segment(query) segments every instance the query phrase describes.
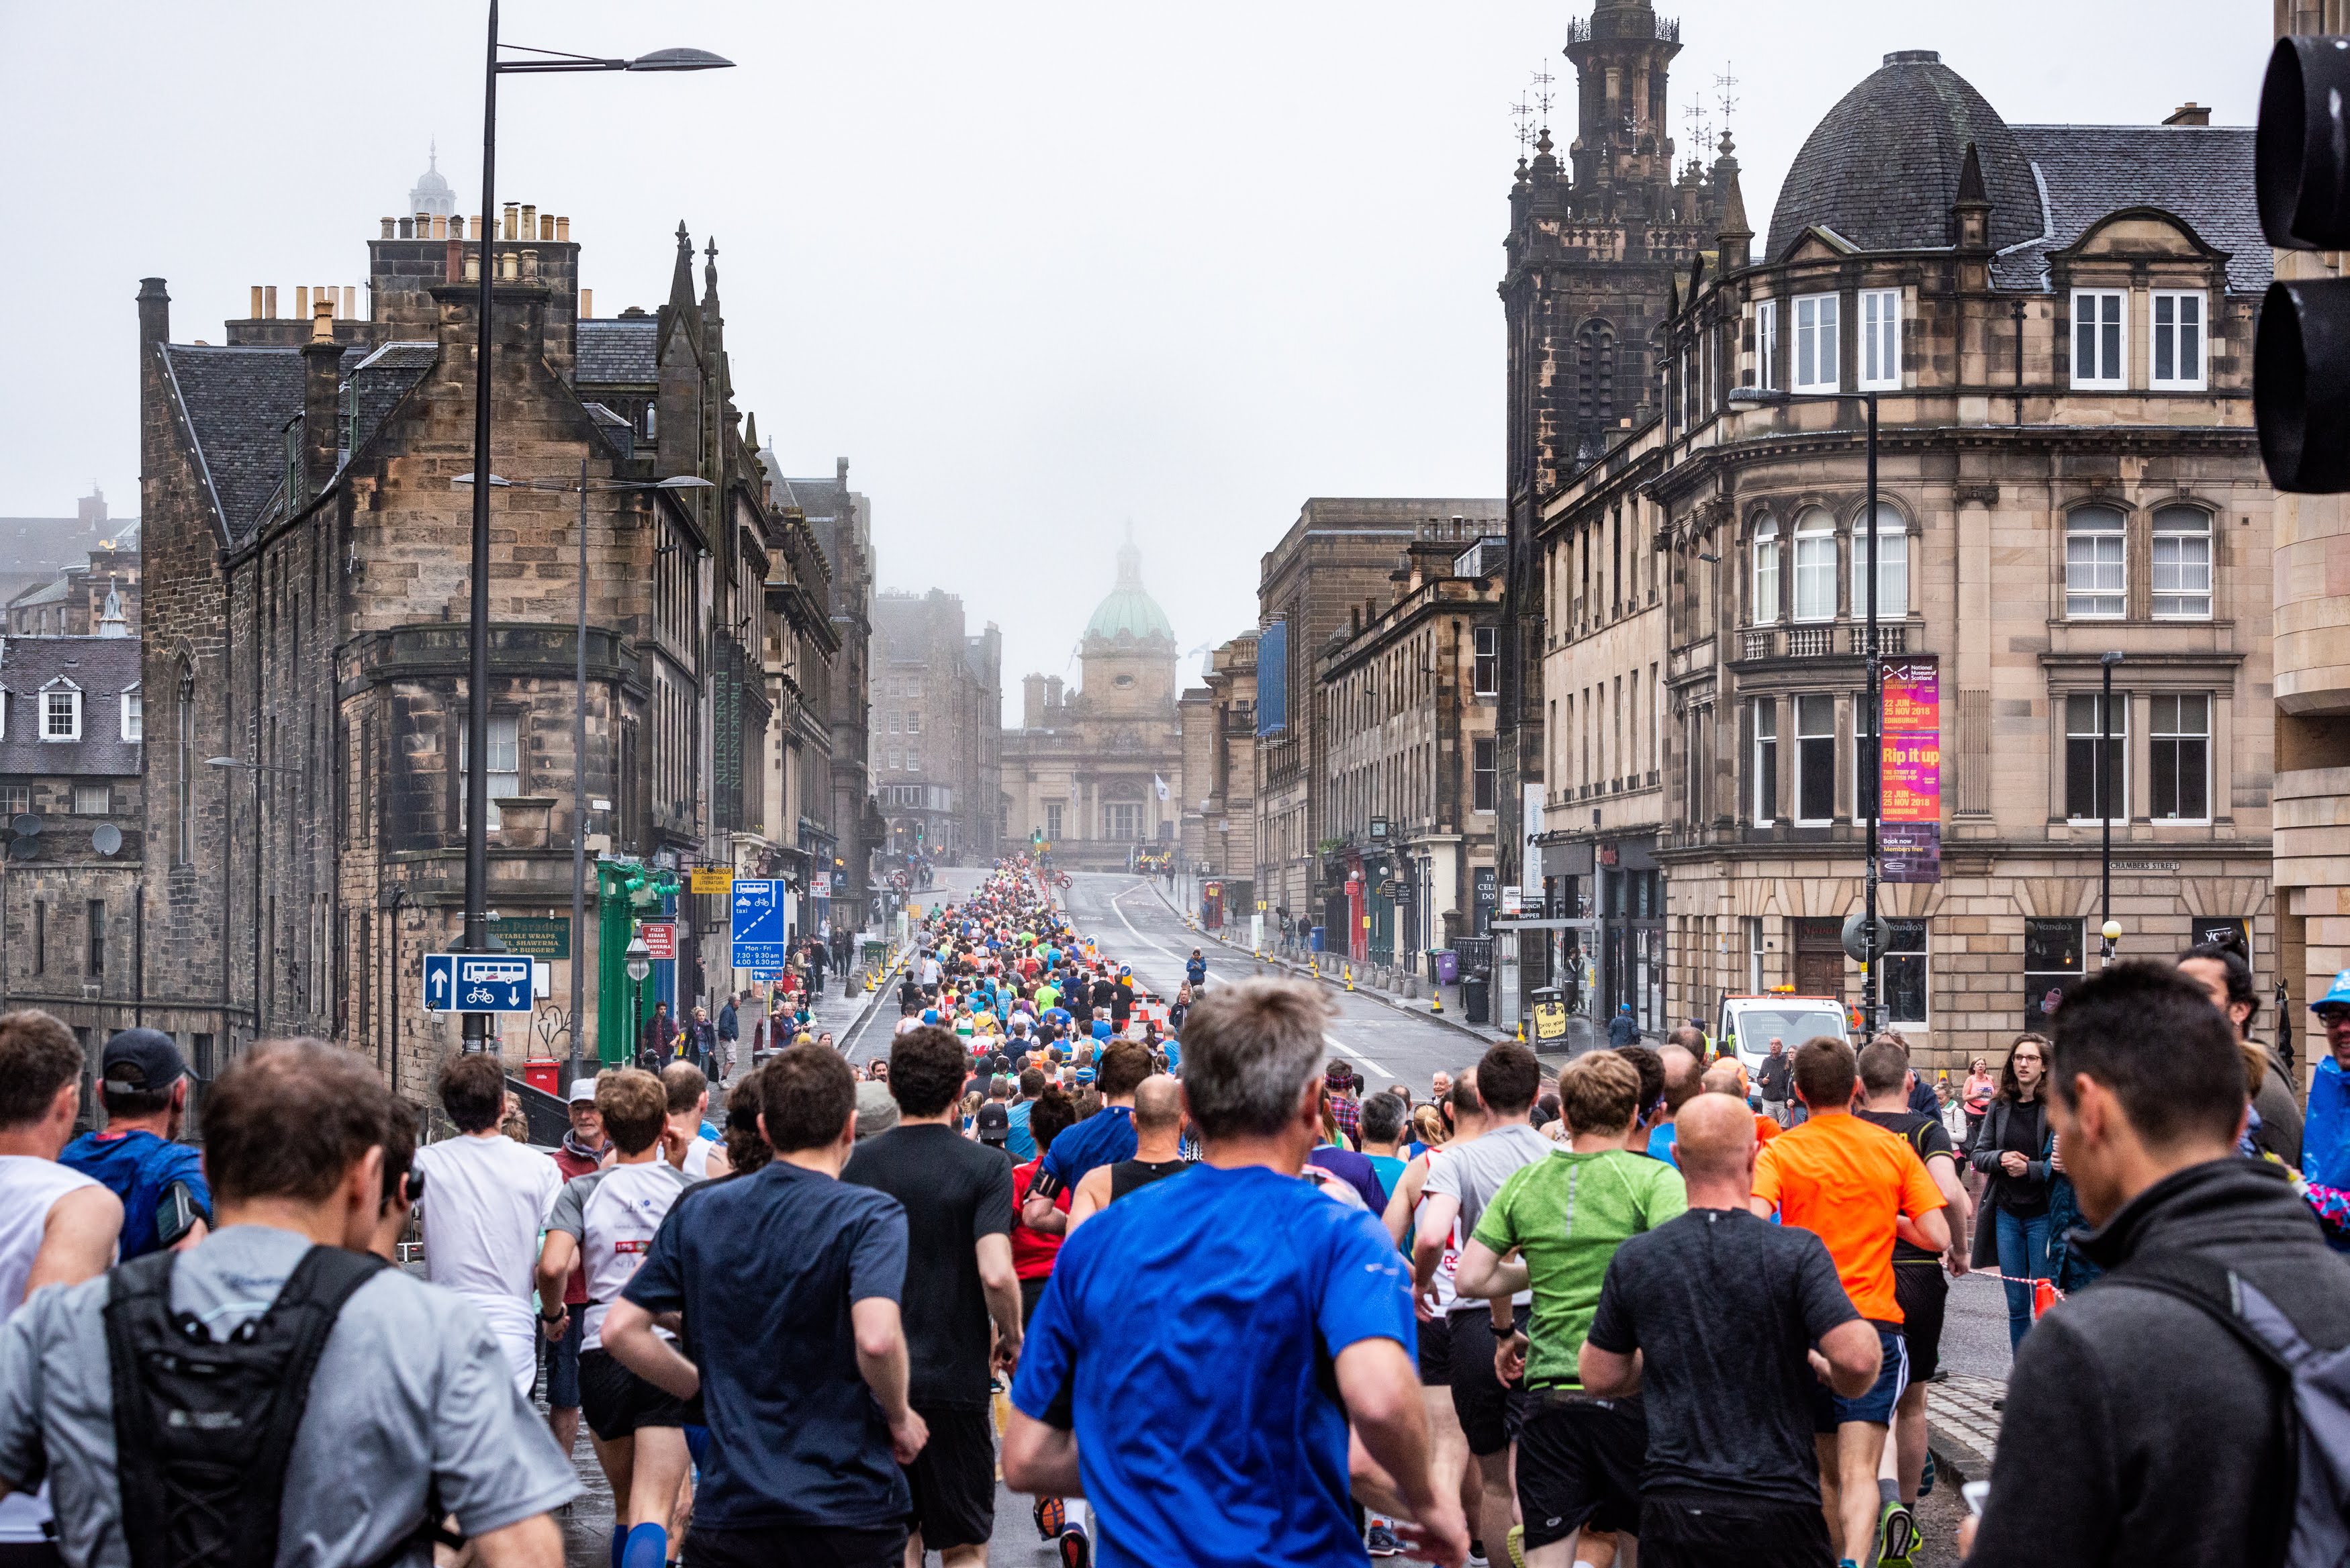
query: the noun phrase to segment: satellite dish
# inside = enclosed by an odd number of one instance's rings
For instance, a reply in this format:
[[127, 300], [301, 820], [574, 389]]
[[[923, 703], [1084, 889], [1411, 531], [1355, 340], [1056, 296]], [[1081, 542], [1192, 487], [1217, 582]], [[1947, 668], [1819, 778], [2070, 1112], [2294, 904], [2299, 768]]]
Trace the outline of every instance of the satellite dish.
[[29, 838], [38, 836], [43, 829], [44, 820], [39, 815], [26, 813], [12, 816], [9, 826], [13, 833], [20, 838]]
[[7, 857], [19, 860], [28, 860], [36, 853], [36, 845], [31, 837], [17, 836], [10, 841], [7, 849]]
[[122, 846], [122, 834], [119, 827], [111, 824], [102, 824], [92, 830], [91, 842], [94, 849], [100, 855], [110, 856], [118, 852]]

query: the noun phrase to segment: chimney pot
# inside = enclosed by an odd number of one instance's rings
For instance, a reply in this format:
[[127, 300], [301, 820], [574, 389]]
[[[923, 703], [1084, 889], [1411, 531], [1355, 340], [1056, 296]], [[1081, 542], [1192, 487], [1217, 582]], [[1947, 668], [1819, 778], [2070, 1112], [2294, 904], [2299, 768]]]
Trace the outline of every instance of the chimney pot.
[[420, 211], [414, 214], [414, 237], [420, 239], [428, 239], [432, 237], [432, 214], [426, 211]]
[[307, 319], [310, 317], [309, 297], [309, 290], [307, 286], [296, 286], [296, 293], [295, 314], [296, 319]]
[[265, 309], [265, 317], [276, 320], [278, 317], [278, 301], [276, 286], [264, 286]]
[[463, 272], [463, 280], [470, 283], [478, 281], [480, 275], [481, 257], [479, 250], [470, 252], [465, 255]]
[[519, 202], [509, 202], [503, 204], [503, 238], [512, 240], [519, 237], [517, 233]]
[[452, 217], [451, 223], [450, 238], [463, 240], [465, 236], [466, 219], [462, 213]]
[[537, 250], [534, 247], [524, 249], [521, 253], [521, 276], [524, 281], [534, 282], [539, 278], [539, 258]]
[[347, 319], [356, 319], [356, 293], [354, 286], [342, 286], [340, 315]]
[[432, 219], [431, 238], [445, 240], [448, 236], [449, 221], [445, 215], [437, 215]]
[[313, 343], [332, 342], [334, 335], [334, 302], [331, 289], [322, 288], [313, 312], [311, 339]]
[[250, 316], [258, 320], [263, 316], [264, 292], [262, 286], [252, 286]]
[[388, 216], [381, 219], [381, 239], [390, 240], [396, 237], [396, 219]]
[[516, 252], [509, 250], [501, 253], [497, 276], [500, 281], [518, 281], [518, 257]]
[[445, 243], [444, 281], [453, 284], [459, 282], [464, 275], [464, 261], [465, 248], [461, 238], [452, 237]]
[[520, 233], [510, 236], [533, 241], [537, 238], [537, 211], [535, 204], [524, 203], [520, 205]]
[[568, 231], [569, 221], [567, 216], [559, 216], [555, 220], [556, 229], [555, 238], [559, 243], [568, 243], [570, 238]]
[[579, 292], [579, 300], [578, 316], [582, 318], [593, 318], [592, 297], [592, 289], [582, 288]]
[[414, 237], [414, 219], [404, 217], [398, 221], [398, 237], [404, 239]]

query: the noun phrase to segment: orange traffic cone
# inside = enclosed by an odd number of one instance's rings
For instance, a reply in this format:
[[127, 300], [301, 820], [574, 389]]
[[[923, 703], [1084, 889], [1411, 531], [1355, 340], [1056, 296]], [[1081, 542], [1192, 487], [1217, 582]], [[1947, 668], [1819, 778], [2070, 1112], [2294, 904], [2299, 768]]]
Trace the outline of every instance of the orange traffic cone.
[[2054, 1306], [2058, 1299], [2058, 1293], [2052, 1279], [2042, 1278], [2033, 1281], [2033, 1316], [2035, 1321]]

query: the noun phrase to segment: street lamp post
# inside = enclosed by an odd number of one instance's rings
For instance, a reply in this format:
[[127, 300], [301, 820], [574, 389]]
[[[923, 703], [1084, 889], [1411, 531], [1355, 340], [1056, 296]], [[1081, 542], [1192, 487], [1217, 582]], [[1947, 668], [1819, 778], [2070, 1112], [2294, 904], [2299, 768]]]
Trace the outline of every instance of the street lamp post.
[[[1866, 1034], [1873, 1036], [1878, 1028], [1878, 895], [1881, 855], [1882, 672], [1879, 625], [1878, 452], [1879, 399], [1875, 391], [1857, 393], [1866, 410], [1866, 648], [1871, 753], [1866, 764], [1868, 800], [1865, 886], [1863, 1012]], [[1737, 388], [1727, 394], [1730, 403], [1749, 405], [1794, 400], [1795, 395], [1773, 389]], [[1849, 395], [1840, 391], [1804, 395], [1807, 399], [1841, 400]]]
[[2101, 826], [2101, 959], [2104, 965], [2111, 964], [2121, 932], [2111, 910], [2112, 836], [2113, 810], [2111, 772], [2113, 674], [2115, 668], [2125, 661], [2125, 655], [2118, 650], [2106, 652], [2100, 658], [2102, 686], [2100, 711], [2100, 742], [2096, 766], [2093, 771], [2098, 795], [2097, 805]]
[[[643, 938], [640, 923], [632, 924], [632, 938], [626, 950], [625, 971], [631, 983], [630, 1021], [633, 1033], [640, 1034], [643, 1027], [641, 1016], [641, 986], [650, 971], [650, 951]], [[634, 1039], [629, 1042], [629, 1056], [633, 1056], [636, 1046]]]
[[[577, 490], [579, 498], [577, 525], [578, 583], [576, 635], [575, 752], [573, 760], [575, 810], [571, 921], [570, 999], [570, 1076], [576, 1081], [585, 1063], [581, 1022], [584, 1004], [584, 927], [586, 897], [587, 745], [588, 698], [586, 640], [588, 627], [588, 497], [590, 493], [619, 493], [712, 488], [712, 482], [697, 476], [680, 475], [651, 482], [589, 481], [588, 457], [582, 456], [577, 486], [549, 480], [529, 480], [518, 487], [545, 491]], [[517, 485], [494, 474], [480, 490]], [[473, 473], [456, 476], [453, 485], [473, 486]], [[468, 779], [470, 791], [473, 776], [469, 754]]]
[[[491, 472], [494, 291], [498, 269], [493, 243], [500, 214], [494, 197], [496, 92], [499, 75], [593, 71], [679, 71], [726, 67], [733, 62], [701, 50], [672, 48], [633, 58], [602, 58], [513, 46], [542, 57], [525, 61], [499, 60], [498, 0], [490, 0], [487, 26], [482, 192], [477, 236], [479, 246], [473, 473]], [[460, 951], [487, 951], [486, 878], [490, 530], [488, 484], [474, 486], [471, 536], [464, 896], [463, 927]], [[470, 1054], [485, 1048], [487, 1014], [463, 1013], [463, 1049]]]

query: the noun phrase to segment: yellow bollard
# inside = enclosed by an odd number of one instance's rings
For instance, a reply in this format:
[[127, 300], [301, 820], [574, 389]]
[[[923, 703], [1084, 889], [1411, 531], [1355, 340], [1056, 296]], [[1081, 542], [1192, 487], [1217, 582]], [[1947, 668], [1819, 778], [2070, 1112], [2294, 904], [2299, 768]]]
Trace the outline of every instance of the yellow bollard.
[[1342, 965], [1342, 970], [1345, 984], [1345, 990], [1350, 992], [1354, 991], [1354, 986], [1350, 965]]
[[1523, 1044], [1525, 1041], [1525, 1033], [1523, 1022], [1522, 1020], [1516, 1026], [1516, 1042]]

